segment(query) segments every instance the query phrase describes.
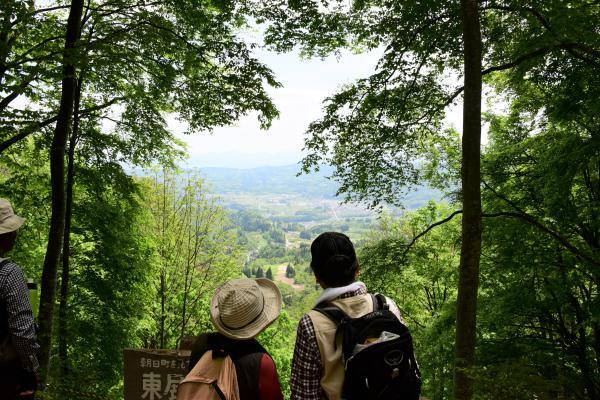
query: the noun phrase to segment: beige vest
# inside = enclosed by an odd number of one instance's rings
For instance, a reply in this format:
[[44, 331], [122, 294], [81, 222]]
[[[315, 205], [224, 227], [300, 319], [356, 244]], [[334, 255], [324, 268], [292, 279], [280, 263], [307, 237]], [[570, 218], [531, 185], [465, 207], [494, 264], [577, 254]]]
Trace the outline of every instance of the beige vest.
[[[323, 371], [320, 383], [326, 398], [330, 400], [340, 400], [341, 396], [344, 379], [344, 370], [342, 360], [342, 351], [341, 334], [337, 338], [337, 348], [334, 349], [334, 342], [337, 326], [329, 318], [317, 311], [312, 310], [307, 313], [313, 324], [319, 349]], [[365, 294], [331, 301], [349, 316], [353, 318], [357, 318], [373, 311], [373, 303], [370, 294]]]

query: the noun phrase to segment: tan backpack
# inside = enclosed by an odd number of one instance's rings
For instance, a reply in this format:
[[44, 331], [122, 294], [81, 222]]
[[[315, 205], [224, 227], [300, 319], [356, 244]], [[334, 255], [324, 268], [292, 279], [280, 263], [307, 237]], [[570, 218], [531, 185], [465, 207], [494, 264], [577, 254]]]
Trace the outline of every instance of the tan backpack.
[[178, 390], [176, 400], [240, 400], [237, 377], [234, 363], [229, 356], [216, 358], [213, 359], [212, 350], [205, 352], [201, 358], [180, 384]]

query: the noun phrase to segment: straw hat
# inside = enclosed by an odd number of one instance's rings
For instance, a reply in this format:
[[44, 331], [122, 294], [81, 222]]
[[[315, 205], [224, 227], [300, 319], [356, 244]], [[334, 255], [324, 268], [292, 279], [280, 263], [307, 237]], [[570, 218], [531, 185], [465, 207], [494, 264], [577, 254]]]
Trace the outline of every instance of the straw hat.
[[14, 212], [10, 203], [8, 200], [0, 198], [0, 234], [3, 234], [15, 231], [21, 227], [24, 223], [24, 219], [14, 214]]
[[213, 324], [217, 330], [225, 336], [234, 339], [249, 339], [256, 336], [278, 318], [281, 309], [282, 301], [280, 292], [276, 285], [270, 280], [261, 278], [255, 279], [234, 279], [219, 287], [212, 299], [210, 312]]

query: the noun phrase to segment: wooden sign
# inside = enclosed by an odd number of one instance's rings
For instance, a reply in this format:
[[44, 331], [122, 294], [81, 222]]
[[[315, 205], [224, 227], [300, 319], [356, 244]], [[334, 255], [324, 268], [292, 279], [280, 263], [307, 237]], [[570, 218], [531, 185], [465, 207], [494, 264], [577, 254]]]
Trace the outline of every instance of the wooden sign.
[[137, 349], [123, 349], [124, 363], [124, 400], [175, 400], [179, 382], [183, 380], [188, 370], [190, 350], [159, 350]]

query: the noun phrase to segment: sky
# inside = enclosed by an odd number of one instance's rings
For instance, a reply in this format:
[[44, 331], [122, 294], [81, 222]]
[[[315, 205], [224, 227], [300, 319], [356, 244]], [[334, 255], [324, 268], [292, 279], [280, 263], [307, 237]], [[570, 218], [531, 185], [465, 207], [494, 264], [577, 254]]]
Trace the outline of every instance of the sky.
[[377, 56], [372, 53], [356, 55], [347, 53], [340, 59], [330, 57], [324, 60], [318, 59], [301, 59], [297, 53], [279, 54], [260, 49], [255, 56], [272, 69], [283, 88], [269, 88], [268, 91], [280, 113], [279, 118], [273, 122], [269, 130], [261, 130], [255, 114], [246, 116], [232, 126], [215, 128], [212, 134], [204, 133], [189, 135], [182, 135], [183, 127], [173, 119], [170, 124], [172, 129], [187, 143], [191, 161], [194, 166], [249, 167], [268, 165], [288, 165], [300, 161], [305, 131], [309, 123], [322, 115], [322, 101], [342, 85], [353, 82], [357, 78], [369, 76], [377, 61]]
[[[212, 134], [202, 133], [191, 135], [183, 135], [183, 126], [173, 118], [170, 122], [170, 126], [180, 139], [187, 143], [190, 157], [186, 165], [197, 167], [219, 167], [248, 168], [271, 165], [287, 165], [296, 163], [300, 160], [306, 129], [310, 123], [322, 116], [323, 100], [345, 84], [349, 84], [358, 78], [367, 77], [373, 73], [380, 54], [376, 51], [360, 54], [344, 53], [338, 58], [332, 56], [325, 59], [301, 59], [297, 52], [279, 54], [260, 49], [254, 55], [273, 70], [277, 79], [284, 87], [276, 89], [270, 87], [268, 91], [281, 114], [268, 131], [261, 130], [255, 114], [246, 116], [232, 126], [215, 128]], [[451, 109], [449, 118], [452, 124], [460, 123], [460, 116]]]

